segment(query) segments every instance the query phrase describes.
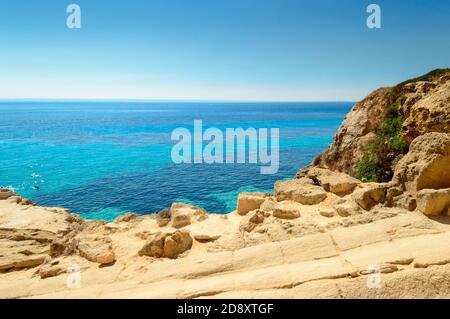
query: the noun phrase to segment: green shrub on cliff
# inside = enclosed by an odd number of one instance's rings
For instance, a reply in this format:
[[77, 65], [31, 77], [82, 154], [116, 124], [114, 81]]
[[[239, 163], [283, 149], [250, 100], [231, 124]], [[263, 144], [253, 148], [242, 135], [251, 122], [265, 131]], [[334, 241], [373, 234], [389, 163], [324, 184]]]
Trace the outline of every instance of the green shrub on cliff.
[[404, 120], [399, 111], [399, 107], [405, 102], [406, 98], [402, 96], [389, 106], [386, 111], [384, 117], [384, 121], [381, 123], [376, 131], [376, 137], [373, 142], [369, 143], [364, 150], [363, 156], [355, 166], [354, 176], [364, 182], [386, 182], [391, 180], [393, 175], [392, 167], [394, 163], [400, 156], [405, 154], [408, 150], [409, 146], [401, 134], [401, 128]]

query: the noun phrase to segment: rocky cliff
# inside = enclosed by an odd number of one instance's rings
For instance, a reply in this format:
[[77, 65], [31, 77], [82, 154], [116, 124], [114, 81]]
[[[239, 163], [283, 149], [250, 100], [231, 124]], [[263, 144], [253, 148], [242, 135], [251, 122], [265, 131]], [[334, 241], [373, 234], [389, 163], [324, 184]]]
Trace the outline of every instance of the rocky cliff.
[[[334, 143], [322, 154], [315, 159], [314, 165], [324, 167], [354, 175], [358, 175], [358, 166], [364, 158], [370, 164], [370, 158], [364, 156], [372, 157], [374, 169], [391, 171], [386, 173], [370, 175], [370, 170], [366, 172], [359, 172], [362, 176], [384, 182], [391, 179], [396, 164], [407, 152], [409, 144], [416, 138], [427, 133], [435, 132], [442, 133], [450, 133], [450, 69], [438, 69], [420, 77], [403, 82], [394, 87], [379, 89], [354, 106], [341, 125], [334, 138]], [[398, 124], [398, 132], [395, 131]]]
[[[210, 214], [198, 207], [177, 203], [155, 215], [138, 216], [130, 212], [111, 223], [84, 220], [65, 209], [40, 207], [6, 189], [0, 189], [0, 298], [284, 298], [450, 298], [450, 191], [449, 76], [447, 70], [440, 70], [390, 89], [380, 89], [358, 104], [349, 114], [336, 135], [334, 144], [315, 161], [316, 165], [301, 170], [294, 179], [275, 183], [273, 194], [257, 193], [240, 193], [236, 211], [226, 215]], [[389, 178], [387, 182], [362, 181], [347, 174], [356, 167], [368, 178]]]

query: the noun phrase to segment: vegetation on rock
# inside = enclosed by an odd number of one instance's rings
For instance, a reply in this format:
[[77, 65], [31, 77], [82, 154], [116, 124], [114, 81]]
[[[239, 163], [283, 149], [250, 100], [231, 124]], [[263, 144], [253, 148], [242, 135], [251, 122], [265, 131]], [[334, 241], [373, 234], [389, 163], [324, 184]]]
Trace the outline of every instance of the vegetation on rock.
[[365, 147], [363, 155], [355, 167], [354, 176], [364, 182], [387, 182], [391, 180], [393, 176], [393, 164], [400, 159], [403, 155], [407, 153], [409, 146], [402, 135], [401, 130], [404, 119], [400, 113], [399, 108], [406, 100], [406, 96], [401, 96], [387, 108], [384, 116], [384, 120], [379, 126], [376, 131], [376, 138]]
[[392, 105], [394, 103], [401, 97], [404, 96], [405, 93], [407, 93], [406, 89], [406, 85], [411, 83], [423, 81], [430, 82], [434, 81], [450, 72], [450, 68], [444, 68], [440, 69], [436, 69], [426, 74], [400, 83], [391, 89], [389, 98]]

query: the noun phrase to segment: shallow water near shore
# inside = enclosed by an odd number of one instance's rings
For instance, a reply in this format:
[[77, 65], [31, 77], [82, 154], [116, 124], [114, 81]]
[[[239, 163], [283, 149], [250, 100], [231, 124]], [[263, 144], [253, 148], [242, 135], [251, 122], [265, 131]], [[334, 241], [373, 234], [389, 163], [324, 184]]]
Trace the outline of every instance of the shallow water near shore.
[[[142, 214], [156, 212], [177, 200], [200, 206], [213, 213], [226, 213], [235, 209], [237, 194], [242, 191], [272, 191], [274, 181], [292, 177], [300, 167], [306, 165], [330, 144], [334, 133], [353, 104], [349, 102], [305, 103], [180, 103], [156, 102], [152, 103], [72, 102], [2, 102], [0, 108], [0, 186], [13, 187], [18, 194], [27, 197], [44, 206], [59, 206], [68, 208], [85, 218], [111, 221], [119, 215], [130, 211]], [[216, 127], [224, 131], [228, 128], [280, 128], [280, 168], [276, 175], [260, 175], [260, 165], [240, 164], [173, 164], [171, 158], [171, 151], [174, 144], [170, 136], [173, 129], [183, 127], [191, 129], [196, 119], [202, 120], [205, 128]]]

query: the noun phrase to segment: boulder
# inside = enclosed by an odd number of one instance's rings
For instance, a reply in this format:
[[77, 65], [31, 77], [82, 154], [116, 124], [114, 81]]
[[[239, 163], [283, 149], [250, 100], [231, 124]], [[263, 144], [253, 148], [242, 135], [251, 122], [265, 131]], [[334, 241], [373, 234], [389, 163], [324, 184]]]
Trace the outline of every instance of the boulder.
[[92, 262], [102, 264], [109, 264], [115, 261], [115, 256], [112, 245], [112, 241], [109, 237], [93, 236], [87, 236], [87, 237], [76, 238], [76, 248], [79, 255], [84, 258]]
[[317, 186], [310, 185], [306, 185], [292, 193], [292, 200], [304, 205], [315, 205], [320, 203], [326, 199], [327, 197], [327, 193], [321, 187]]
[[191, 224], [192, 221], [200, 221], [205, 219], [208, 217], [207, 213], [204, 209], [200, 208], [190, 205], [182, 203], [173, 203], [170, 209], [170, 213], [171, 221], [170, 226], [177, 228], [181, 228]]
[[139, 216], [133, 213], [127, 213], [118, 217], [113, 221], [116, 223], [129, 222], [137, 218]]
[[314, 180], [318, 184], [323, 187], [323, 189], [327, 191], [335, 194], [339, 196], [343, 196], [352, 193], [355, 188], [362, 182], [346, 174], [332, 171], [327, 169], [315, 167], [308, 170], [308, 177]]
[[5, 188], [0, 188], [0, 200], [4, 200], [9, 198], [13, 196], [15, 196], [15, 194], [12, 190]]
[[305, 187], [305, 185], [309, 185], [310, 186], [314, 185], [314, 183], [311, 179], [307, 178], [296, 178], [298, 179], [294, 179], [285, 181], [277, 181], [275, 184], [275, 196], [277, 200], [277, 201], [290, 200], [292, 199], [293, 193]]
[[274, 207], [273, 212], [273, 216], [282, 219], [295, 219], [300, 217], [300, 211], [298, 206], [299, 204], [295, 202], [291, 201], [284, 201], [277, 203]]
[[450, 209], [450, 188], [445, 189], [436, 190], [432, 189], [426, 189], [422, 190], [417, 193], [417, 208], [423, 213], [428, 216], [434, 216], [444, 214], [442, 215], [447, 215]]
[[185, 231], [178, 231], [165, 238], [164, 247], [164, 256], [171, 258], [176, 258], [180, 254], [188, 250], [192, 247], [193, 242], [189, 232]]
[[261, 204], [266, 200], [266, 198], [271, 195], [265, 193], [259, 192], [246, 192], [238, 194], [238, 198], [237, 209], [237, 213], [241, 215], [245, 215], [249, 212], [260, 208]]
[[386, 193], [389, 185], [385, 184], [369, 183], [370, 184], [365, 184], [355, 190], [352, 195], [352, 199], [362, 208], [367, 211], [369, 211], [376, 205], [384, 202], [386, 198]]
[[138, 253], [141, 256], [147, 256], [159, 258], [165, 257], [174, 259], [175, 258], [182, 253], [190, 249], [192, 246], [193, 241], [191, 237], [189, 232], [183, 230], [181, 231], [177, 231], [173, 233], [165, 233], [159, 232], [153, 235], [141, 249]]

